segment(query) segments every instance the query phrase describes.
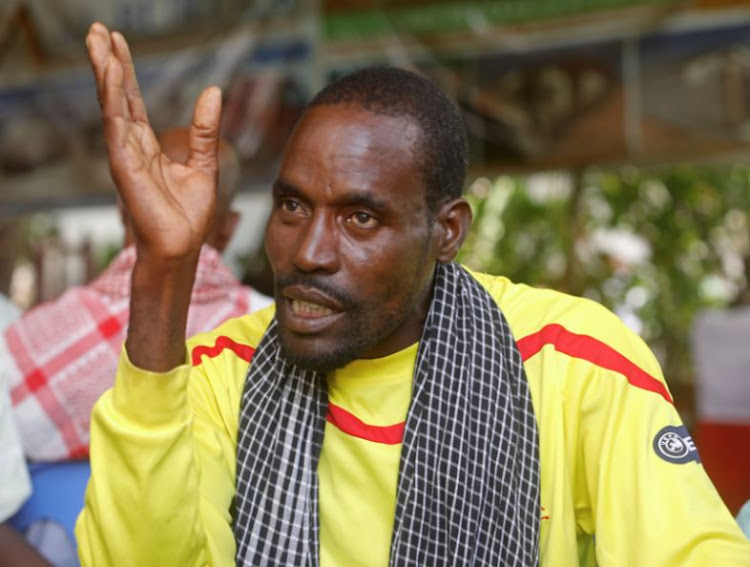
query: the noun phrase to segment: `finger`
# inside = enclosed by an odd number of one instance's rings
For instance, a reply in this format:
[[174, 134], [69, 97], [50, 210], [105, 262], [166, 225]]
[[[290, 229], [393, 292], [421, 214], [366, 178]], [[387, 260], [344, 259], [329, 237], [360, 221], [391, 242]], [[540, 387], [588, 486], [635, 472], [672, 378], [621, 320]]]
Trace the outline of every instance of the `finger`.
[[102, 113], [105, 137], [110, 153], [110, 158], [116, 157], [112, 153], [124, 146], [127, 138], [127, 129], [129, 118], [129, 111], [122, 92], [123, 69], [119, 61], [113, 57], [109, 57], [104, 74], [101, 97]]
[[219, 134], [219, 128], [221, 113], [221, 90], [217, 87], [209, 87], [202, 92], [195, 105], [189, 136], [189, 153], [187, 166], [199, 169], [213, 176], [217, 176], [217, 161]]
[[111, 52], [111, 39], [108, 29], [99, 22], [92, 24], [86, 38], [86, 44], [96, 83], [98, 95], [101, 103], [102, 90], [106, 68], [108, 58]]
[[110, 171], [116, 187], [127, 209], [129, 209], [130, 199], [128, 192], [131, 185], [124, 180], [132, 176], [133, 157], [128, 150], [128, 127], [122, 111], [122, 99], [116, 85], [122, 81], [122, 68], [118, 61], [112, 59], [106, 67], [102, 87], [102, 115], [105, 139], [108, 150]]
[[141, 93], [137, 80], [132, 56], [127, 43], [123, 35], [118, 32], [111, 33], [112, 43], [112, 49], [114, 54], [120, 61], [123, 67], [123, 85], [124, 91], [131, 115], [134, 121], [148, 123], [147, 111]]
[[[122, 152], [128, 143], [132, 146], [131, 150], [140, 156], [141, 164], [153, 162], [159, 151], [159, 146], [155, 136], [148, 122], [137, 124], [133, 121], [130, 109], [124, 89], [124, 80], [125, 71], [121, 60], [111, 52], [107, 60], [100, 99], [105, 138], [110, 152], [110, 160], [112, 168], [116, 169], [123, 165]], [[117, 163], [112, 163], [113, 157]]]
[[119, 59], [110, 53], [107, 63], [107, 67], [105, 73], [105, 80], [106, 94], [103, 99], [107, 107], [102, 110], [112, 113], [125, 119], [128, 124], [132, 123], [132, 119], [124, 88], [124, 72], [122, 64]]

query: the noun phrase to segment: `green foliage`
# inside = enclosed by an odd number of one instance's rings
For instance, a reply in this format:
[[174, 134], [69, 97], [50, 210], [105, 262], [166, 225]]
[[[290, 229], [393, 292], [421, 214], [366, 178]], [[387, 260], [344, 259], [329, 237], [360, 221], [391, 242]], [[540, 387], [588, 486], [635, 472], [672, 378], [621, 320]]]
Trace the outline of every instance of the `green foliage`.
[[728, 306], [746, 285], [743, 258], [749, 256], [748, 215], [750, 211], [750, 170], [743, 167], [716, 168], [681, 166], [657, 171], [627, 167], [619, 169], [591, 168], [579, 175], [560, 173], [522, 178], [501, 177], [493, 182], [483, 179], [474, 183], [468, 194], [476, 219], [459, 259], [471, 267], [534, 285], [550, 287], [596, 299], [624, 317], [644, 338], [659, 356], [672, 389], [692, 383], [689, 337], [694, 315], [703, 308]]

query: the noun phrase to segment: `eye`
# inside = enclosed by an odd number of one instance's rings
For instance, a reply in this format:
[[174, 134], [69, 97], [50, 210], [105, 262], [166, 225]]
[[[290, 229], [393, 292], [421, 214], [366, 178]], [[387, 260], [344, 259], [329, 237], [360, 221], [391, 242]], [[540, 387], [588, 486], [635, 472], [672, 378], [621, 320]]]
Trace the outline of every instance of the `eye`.
[[297, 201], [290, 199], [283, 199], [279, 201], [278, 205], [281, 210], [285, 212], [291, 213], [295, 213], [300, 210], [301, 206]]
[[375, 218], [369, 213], [361, 211], [354, 213], [349, 217], [348, 216], [347, 222], [361, 228], [371, 228], [375, 226], [377, 222]]

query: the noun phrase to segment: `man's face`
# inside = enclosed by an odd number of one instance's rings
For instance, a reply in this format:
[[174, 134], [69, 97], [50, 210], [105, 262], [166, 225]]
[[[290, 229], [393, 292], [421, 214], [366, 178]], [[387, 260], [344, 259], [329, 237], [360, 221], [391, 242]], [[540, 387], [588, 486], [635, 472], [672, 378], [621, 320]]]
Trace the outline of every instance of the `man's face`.
[[414, 163], [419, 129], [409, 118], [381, 116], [348, 104], [315, 107], [306, 114], [288, 142], [278, 177], [273, 189], [273, 209], [266, 231], [266, 249], [273, 271], [282, 352], [302, 367], [328, 372], [358, 358], [376, 358], [396, 352], [418, 340], [428, 310], [436, 256], [431, 215], [428, 214], [422, 177]]

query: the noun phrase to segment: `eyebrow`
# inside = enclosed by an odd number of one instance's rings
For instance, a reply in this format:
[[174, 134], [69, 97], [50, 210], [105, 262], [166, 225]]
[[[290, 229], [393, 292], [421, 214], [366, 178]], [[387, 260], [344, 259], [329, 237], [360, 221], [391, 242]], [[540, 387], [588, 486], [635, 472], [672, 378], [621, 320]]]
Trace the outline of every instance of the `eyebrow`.
[[303, 197], [302, 192], [299, 188], [292, 184], [278, 177], [272, 185], [272, 194], [276, 197], [282, 195], [289, 195], [299, 197]]
[[[392, 208], [391, 204], [387, 200], [379, 198], [370, 192], [359, 190], [351, 190], [341, 195], [336, 198], [335, 204], [347, 206], [362, 206], [378, 212], [386, 212]], [[272, 192], [274, 197], [289, 196], [305, 199], [305, 193], [297, 186], [281, 178], [277, 178], [272, 187]]]
[[370, 192], [352, 190], [340, 196], [337, 201], [345, 205], [352, 206], [362, 206], [378, 212], [385, 212], [391, 209], [388, 201], [375, 196]]

